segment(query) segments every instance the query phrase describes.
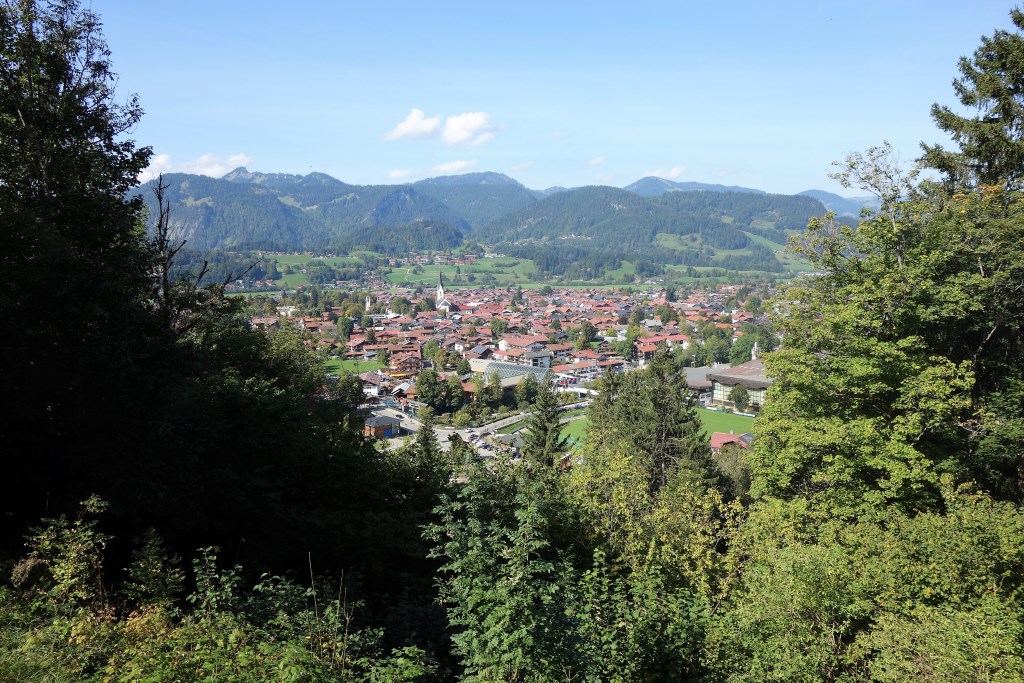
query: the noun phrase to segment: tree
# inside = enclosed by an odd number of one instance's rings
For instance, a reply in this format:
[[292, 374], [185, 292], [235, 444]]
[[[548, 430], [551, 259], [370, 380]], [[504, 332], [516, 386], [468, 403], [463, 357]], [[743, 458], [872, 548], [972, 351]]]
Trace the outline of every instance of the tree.
[[654, 312], [655, 316], [664, 324], [675, 321], [678, 321], [678, 315], [672, 307], [665, 304], [663, 304], [656, 307]]
[[434, 428], [433, 413], [429, 411], [424, 411], [421, 415], [422, 424], [416, 434], [413, 446], [416, 457], [421, 460], [433, 463], [439, 460], [441, 456], [441, 451]]
[[586, 346], [597, 339], [597, 331], [593, 324], [587, 320], [583, 320], [577, 332], [578, 338], [578, 343], [582, 344], [581, 348]]
[[445, 409], [449, 412], [455, 412], [462, 406], [464, 393], [461, 381], [457, 374], [453, 374], [448, 377], [443, 388]]
[[499, 318], [493, 318], [489, 324], [493, 337], [499, 337], [508, 331], [508, 323], [506, 320]]
[[442, 382], [440, 380], [436, 371], [432, 369], [428, 369], [420, 372], [416, 379], [416, 395], [418, 400], [432, 407], [435, 411], [439, 408], [443, 408], [444, 399]]
[[749, 391], [742, 384], [738, 384], [729, 392], [729, 400], [733, 402], [737, 411], [744, 412], [749, 406]]
[[991, 37], [985, 37], [971, 58], [962, 57], [958, 63], [961, 77], [952, 81], [957, 98], [964, 107], [979, 112], [973, 117], [961, 116], [945, 105], [934, 104], [930, 112], [938, 127], [952, 137], [960, 151], [948, 151], [940, 145], [922, 144], [924, 164], [941, 172], [946, 178], [948, 189], [956, 189], [1003, 183], [1010, 189], [1020, 189], [1024, 174], [1024, 37], [1024, 12], [1016, 8], [1009, 12], [1015, 31], [996, 30]]
[[618, 375], [608, 375], [601, 379], [600, 391], [591, 407], [588, 440], [598, 443], [608, 440], [624, 439], [646, 457], [649, 490], [655, 494], [677, 476], [684, 475], [712, 484], [717, 478], [708, 443], [695, 408], [695, 402], [685, 382], [685, 375], [666, 352], [659, 351], [649, 365], [641, 371]]
[[752, 359], [752, 352], [754, 345], [758, 340], [757, 334], [743, 334], [734, 341], [730, 351], [728, 360], [731, 365], [737, 365]]
[[990, 408], [1015, 390], [1022, 371], [1012, 358], [1021, 352], [1023, 306], [1018, 291], [1024, 275], [1022, 240], [1024, 202], [1018, 194], [988, 187], [951, 196], [923, 193], [892, 205], [854, 229], [827, 221], [814, 223], [798, 248], [824, 276], [790, 287], [786, 296], [801, 301], [778, 320], [786, 345], [764, 359], [775, 384], [761, 416], [759, 439], [752, 459], [754, 495], [812, 495], [834, 514], [896, 505], [926, 510], [936, 503], [938, 474], [950, 471], [963, 480], [977, 479], [993, 494], [1020, 499], [1023, 491], [1019, 469], [1024, 457], [1019, 448], [983, 449], [986, 438], [1018, 426], [1019, 410], [997, 416]]
[[543, 381], [538, 388], [536, 400], [533, 406], [533, 413], [529, 419], [524, 440], [523, 450], [527, 459], [539, 466], [553, 467], [568, 446], [568, 438], [561, 435], [560, 415], [558, 397], [551, 383]]
[[498, 372], [494, 371], [488, 376], [487, 381], [486, 389], [484, 393], [485, 397], [485, 401], [490, 407], [495, 408], [502, 403], [504, 395], [504, 390], [502, 386], [501, 378]]
[[346, 316], [339, 319], [339, 334], [343, 340], [347, 341], [351, 335], [354, 328], [354, 323], [352, 319]]
[[436, 511], [440, 521], [427, 527], [426, 535], [433, 544], [432, 556], [441, 560], [440, 592], [453, 632], [453, 646], [465, 669], [463, 681], [525, 681], [565, 679], [570, 671], [575, 672], [575, 648], [570, 647], [563, 619], [565, 591], [571, 589], [571, 575], [560, 562], [550, 534], [554, 514], [544, 478], [530, 477], [525, 468], [499, 464], [493, 473], [469, 460], [465, 464], [468, 482], [443, 498]]
[[529, 407], [536, 399], [541, 388], [539, 383], [532, 374], [528, 374], [515, 386], [514, 393], [517, 407], [524, 409]]
[[[137, 397], [124, 378], [141, 354], [138, 344], [142, 329], [157, 335], [144, 304], [151, 290], [152, 255], [140, 232], [142, 200], [126, 197], [150, 158], [151, 150], [123, 137], [138, 124], [142, 111], [134, 95], [120, 102], [115, 92], [116, 79], [97, 16], [71, 0], [51, 2], [8, 2], [0, 6], [0, 226], [0, 317], [4, 322], [4, 351], [0, 356], [0, 371], [10, 395], [18, 398], [7, 405], [0, 434], [6, 453], [25, 455], [5, 458], [4, 523], [24, 521], [16, 516], [62, 498], [66, 482], [88, 466], [86, 456], [98, 450], [118, 450], [106, 426], [116, 423], [116, 415]], [[68, 510], [79, 497], [73, 493], [61, 502]], [[18, 538], [19, 531], [4, 536]]]

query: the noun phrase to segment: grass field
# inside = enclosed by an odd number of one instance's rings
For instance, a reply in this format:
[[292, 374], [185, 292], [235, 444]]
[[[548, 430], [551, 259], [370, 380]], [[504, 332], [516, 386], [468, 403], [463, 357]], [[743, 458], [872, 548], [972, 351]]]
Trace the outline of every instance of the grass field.
[[311, 265], [316, 264], [325, 264], [335, 268], [357, 265], [362, 263], [361, 259], [354, 256], [328, 257], [316, 257], [303, 254], [286, 254], [282, 255], [268, 255], [263, 258], [268, 262], [272, 259], [276, 260], [280, 271], [283, 265], [288, 265], [291, 272], [275, 282], [283, 289], [294, 289], [299, 286], [311, 286], [311, 281], [307, 274], [300, 271]]
[[[696, 410], [709, 437], [713, 432], [731, 432], [738, 434], [753, 431], [754, 418], [699, 408]], [[586, 417], [569, 423], [563, 426], [563, 435], [567, 435], [575, 442], [581, 441], [585, 438], [587, 426], [589, 422]]]
[[[524, 284], [531, 283], [530, 276], [536, 269], [532, 261], [507, 257], [482, 259], [471, 265], [425, 265], [418, 268], [421, 272], [413, 272], [415, 266], [405, 266], [392, 270], [387, 277], [392, 284], [399, 285], [404, 283], [409, 285], [436, 284], [439, 271], [445, 280], [446, 285], [451, 287], [466, 286], [478, 286], [482, 284], [485, 275], [493, 276], [496, 285]], [[468, 275], [473, 275], [475, 282], [469, 282]], [[458, 274], [460, 281], [455, 282]]]
[[268, 255], [263, 258], [268, 260], [273, 259], [277, 260], [279, 265], [287, 264], [292, 267], [296, 266], [301, 267], [313, 262], [321, 263], [335, 267], [354, 265], [361, 263], [361, 259], [352, 256], [338, 257], [316, 257], [303, 254], [287, 254], [285, 255]]
[[585, 417], [565, 424], [562, 429], [562, 435], [568, 437], [571, 443], [576, 443], [581, 441], [585, 438], [588, 421]]
[[325, 364], [329, 372], [334, 374], [353, 373], [357, 374], [383, 368], [384, 364], [377, 361], [358, 360], [350, 359], [343, 359], [329, 358]]
[[697, 412], [703, 424], [706, 431], [710, 434], [714, 432], [732, 432], [739, 434], [752, 431], [753, 428], [754, 418], [733, 414], [698, 408]]

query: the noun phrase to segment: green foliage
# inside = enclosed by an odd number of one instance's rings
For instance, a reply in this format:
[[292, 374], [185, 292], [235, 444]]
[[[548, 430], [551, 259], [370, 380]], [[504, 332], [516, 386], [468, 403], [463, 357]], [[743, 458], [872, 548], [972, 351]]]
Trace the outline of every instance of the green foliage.
[[754, 461], [756, 493], [789, 496], [793, 491], [818, 492], [846, 509], [896, 503], [913, 507], [934, 505], [938, 474], [948, 470], [964, 480], [976, 477], [992, 490], [1006, 491], [1017, 486], [1012, 453], [1004, 451], [1001, 464], [994, 464], [990, 450], [983, 461], [974, 457], [982, 431], [971, 426], [992, 420], [987, 404], [1013, 386], [1020, 369], [1009, 360], [1020, 346], [1020, 298], [1011, 293], [1024, 275], [1024, 256], [1020, 251], [1021, 199], [1015, 195], [988, 189], [935, 203], [923, 199], [893, 207], [893, 213], [865, 222], [855, 231], [826, 222], [815, 224], [800, 249], [825, 275], [795, 284], [786, 296], [800, 301], [779, 322], [787, 345], [765, 359], [776, 382], [766, 402]]
[[742, 384], [738, 384], [729, 392], [729, 400], [732, 401], [737, 411], [744, 412], [749, 406], [749, 391]]
[[614, 681], [692, 681], [699, 670], [696, 646], [702, 625], [695, 613], [700, 609], [689, 591], [665, 581], [656, 564], [631, 572], [609, 560], [599, 549], [594, 556], [592, 566], [581, 574], [568, 612], [578, 625], [578, 648], [587, 655], [583, 670], [589, 680]]
[[709, 648], [715, 667], [726, 681], [781, 680], [1023, 680], [1024, 668], [1020, 615], [1022, 555], [1019, 544], [1024, 538], [1024, 518], [1013, 505], [996, 502], [984, 494], [950, 488], [946, 480], [942, 494], [945, 512], [891, 514], [885, 522], [832, 523], [823, 528], [808, 524], [807, 504], [761, 505], [755, 510], [738, 545], [750, 559], [742, 578], [712, 628]]
[[537, 401], [539, 394], [544, 388], [532, 374], [527, 374], [515, 388], [514, 393], [516, 404], [520, 409], [525, 409]]
[[[193, 563], [195, 591], [186, 599], [192, 610], [175, 609], [172, 605], [148, 602], [131, 611], [117, 611], [96, 601], [105, 589], [96, 581], [100, 572], [99, 548], [107, 539], [97, 532], [95, 518], [71, 524], [62, 519], [48, 521], [31, 540], [32, 551], [16, 572], [18, 592], [0, 590], [0, 675], [4, 680], [151, 681], [165, 680], [312, 681], [417, 681], [436, 672], [437, 666], [417, 647], [405, 646], [388, 653], [381, 645], [381, 632], [357, 626], [354, 617], [361, 606], [347, 600], [347, 589], [317, 582], [306, 588], [283, 578], [264, 575], [250, 591], [242, 593], [240, 569], [219, 570], [214, 548], [203, 549]], [[146, 579], [158, 578], [164, 585], [181, 580], [180, 572], [156, 569], [150, 559], [161, 554], [149, 537], [136, 559], [147, 559]], [[100, 512], [99, 501], [93, 499], [85, 505], [90, 516]], [[125, 593], [134, 602], [139, 583]], [[38, 572], [41, 565], [48, 571], [45, 578]]]
[[690, 394], [683, 371], [667, 353], [659, 352], [651, 363], [641, 371], [618, 375], [609, 375], [602, 378], [598, 394], [590, 410], [590, 430], [588, 440], [596, 443], [605, 438], [623, 438], [646, 456], [650, 491], [657, 492], [681, 471], [712, 484], [716, 477], [707, 440], [696, 412], [694, 397]]
[[523, 447], [525, 457], [531, 462], [540, 467], [553, 467], [561, 458], [568, 446], [568, 439], [561, 432], [559, 405], [557, 393], [550, 383], [544, 382], [538, 387], [537, 396], [532, 408], [532, 415], [528, 418]]
[[184, 573], [178, 568], [179, 558], [168, 555], [163, 543], [153, 528], [149, 528], [142, 537], [136, 539], [137, 548], [132, 555], [132, 562], [128, 569], [125, 583], [121, 590], [128, 601], [143, 608], [152, 607], [160, 607], [165, 608], [171, 606], [181, 593], [184, 586]]
[[922, 145], [924, 164], [943, 173], [950, 189], [957, 189], [1002, 183], [1013, 189], [1020, 189], [1020, 182], [1024, 176], [1024, 139], [1021, 132], [1024, 119], [1021, 106], [1024, 101], [1020, 88], [1024, 74], [1024, 13], [1016, 7], [1010, 11], [1014, 31], [998, 30], [991, 36], [985, 36], [972, 57], [961, 57], [959, 64], [960, 77], [953, 82], [957, 98], [963, 107], [978, 112], [974, 117], [964, 116], [943, 105], [934, 104], [930, 112], [938, 127], [953, 138], [960, 151], [947, 151], [940, 145]]
[[57, 615], [71, 615], [83, 608], [101, 608], [105, 606], [106, 598], [102, 571], [104, 550], [111, 537], [97, 530], [97, 518], [107, 507], [107, 503], [95, 496], [83, 501], [78, 518], [73, 523], [64, 516], [54, 520], [44, 520], [43, 526], [34, 529], [28, 539], [29, 555], [16, 565], [12, 578], [13, 585], [33, 594], [37, 605]]
[[428, 528], [427, 536], [434, 544], [434, 555], [444, 560], [441, 596], [448, 609], [449, 621], [454, 630], [452, 641], [465, 669], [464, 681], [508, 681], [549, 680], [560, 677], [568, 663], [560, 660], [570, 654], [557, 646], [564, 636], [559, 630], [558, 599], [564, 575], [549, 536], [550, 513], [544, 479], [527, 476], [524, 468], [500, 469], [492, 473], [468, 462], [468, 482], [438, 508], [439, 523]]

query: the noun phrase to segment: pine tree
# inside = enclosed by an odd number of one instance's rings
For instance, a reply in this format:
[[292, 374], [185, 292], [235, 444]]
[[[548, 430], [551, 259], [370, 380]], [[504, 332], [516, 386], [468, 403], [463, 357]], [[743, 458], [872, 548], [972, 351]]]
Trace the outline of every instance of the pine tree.
[[647, 457], [650, 491], [654, 494], [682, 472], [703, 480], [709, 485], [716, 482], [718, 475], [710, 453], [710, 448], [683, 373], [671, 356], [660, 350], [645, 370], [618, 376], [613, 375], [603, 378], [600, 392], [591, 408], [590, 435], [597, 440], [624, 438]]
[[952, 81], [957, 97], [962, 106], [979, 112], [972, 118], [955, 113], [949, 106], [934, 104], [930, 112], [938, 127], [952, 137], [960, 151], [949, 151], [938, 145], [923, 145], [923, 163], [944, 173], [949, 189], [1003, 183], [1012, 189], [1020, 188], [1024, 175], [1024, 34], [1024, 12], [1015, 8], [1010, 15], [1016, 31], [996, 30], [991, 37], [985, 37], [971, 58], [961, 57], [959, 64], [960, 78]]
[[545, 382], [539, 387], [532, 415], [528, 422], [523, 449], [527, 459], [532, 462], [549, 468], [554, 466], [568, 446], [568, 438], [561, 435], [559, 404], [554, 388], [550, 383]]

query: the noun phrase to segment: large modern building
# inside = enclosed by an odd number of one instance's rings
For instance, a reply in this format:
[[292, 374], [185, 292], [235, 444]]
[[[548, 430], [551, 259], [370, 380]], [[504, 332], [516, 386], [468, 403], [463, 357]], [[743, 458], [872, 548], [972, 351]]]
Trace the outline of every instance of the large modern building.
[[735, 405], [730, 396], [735, 386], [742, 386], [747, 389], [749, 409], [753, 412], [758, 412], [764, 404], [765, 396], [768, 387], [772, 384], [773, 380], [766, 376], [763, 361], [759, 359], [755, 359], [731, 367], [727, 369], [709, 373], [706, 378], [711, 382], [712, 396], [711, 405], [735, 409]]

